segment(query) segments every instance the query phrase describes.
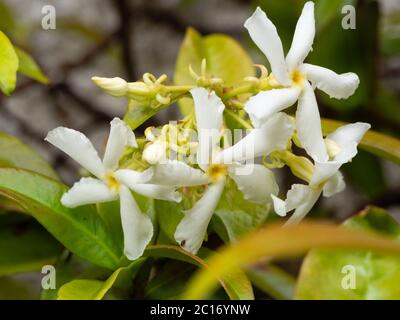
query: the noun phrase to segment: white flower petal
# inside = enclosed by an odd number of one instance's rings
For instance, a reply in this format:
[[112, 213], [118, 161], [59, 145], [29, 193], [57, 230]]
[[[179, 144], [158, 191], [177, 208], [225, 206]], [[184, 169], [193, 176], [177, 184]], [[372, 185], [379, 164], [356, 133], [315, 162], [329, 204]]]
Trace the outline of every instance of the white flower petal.
[[225, 179], [221, 179], [218, 183], [210, 185], [210, 186], [204, 194], [201, 199], [199, 199], [191, 209], [185, 212], [185, 215], [178, 225], [174, 236], [175, 240], [179, 243], [181, 247], [192, 254], [196, 254], [202, 245], [207, 229], [208, 225], [217, 206], [225, 185]]
[[283, 217], [287, 215], [286, 205], [285, 201], [284, 201], [277, 197], [273, 195], [271, 195], [273, 202], [274, 209], [277, 215]]
[[246, 20], [244, 26], [248, 31], [253, 41], [264, 54], [270, 63], [273, 73], [275, 77], [281, 85], [286, 86], [291, 83], [287, 70], [282, 44], [275, 26], [268, 18], [266, 14], [258, 6], [257, 8], [251, 17]]
[[216, 156], [215, 161], [222, 163], [229, 164], [246, 160], [253, 159], [258, 156], [271, 154], [270, 153], [275, 150], [286, 149], [288, 141], [292, 136], [294, 132], [294, 125], [290, 117], [284, 113], [278, 113], [273, 116], [260, 128], [253, 129], [250, 133], [233, 146], [223, 150]]
[[342, 126], [337, 129], [332, 133], [327, 136], [327, 139], [335, 141], [339, 146], [340, 148], [344, 148], [346, 145], [354, 143], [357, 144], [359, 143], [365, 134], [371, 127], [371, 125], [367, 123], [357, 122], [358, 123], [349, 124]]
[[315, 195], [313, 190], [309, 186], [300, 184], [294, 184], [291, 188], [287, 193], [286, 200], [284, 201], [276, 197], [273, 197], [273, 202], [275, 211], [278, 215], [282, 216], [286, 216], [287, 212], [289, 212], [296, 209], [292, 216], [288, 221], [288, 223], [296, 222], [301, 220], [309, 211], [312, 207], [318, 198], [320, 192], [318, 192], [318, 196], [315, 200]]
[[349, 73], [338, 74], [331, 70], [322, 67], [309, 64], [302, 64], [301, 70], [306, 76], [309, 81], [315, 86], [326, 93], [332, 98], [341, 99], [345, 99], [353, 95], [359, 84], [359, 80], [358, 76], [354, 73], [349, 72]]
[[314, 3], [310, 1], [305, 4], [302, 11], [300, 18], [298, 20], [290, 49], [286, 57], [286, 61], [289, 71], [292, 71], [299, 65], [303, 62], [311, 50], [315, 35]]
[[243, 194], [245, 199], [257, 203], [265, 204], [271, 202], [271, 195], [278, 195], [279, 188], [272, 171], [261, 165], [257, 164], [253, 164], [241, 165], [237, 164], [229, 167], [230, 176], [236, 183], [239, 189]]
[[332, 161], [322, 162], [318, 162], [316, 161], [314, 166], [314, 170], [310, 183], [311, 186], [318, 186], [324, 183], [337, 173], [343, 163], [341, 162]]
[[246, 112], [247, 112], [254, 127], [261, 127], [270, 117], [278, 112], [283, 110], [293, 105], [297, 100], [302, 90], [298, 87], [292, 87], [290, 88], [274, 89], [266, 91], [262, 91], [257, 94], [249, 99], [244, 108]]
[[340, 149], [339, 153], [335, 156], [333, 160], [325, 162], [315, 161], [314, 172], [310, 184], [313, 185], [318, 185], [325, 182], [337, 173], [342, 164], [349, 162], [357, 153], [357, 145], [363, 136], [370, 127], [370, 125], [366, 123], [355, 123], [353, 124], [349, 124], [341, 127], [331, 134], [327, 136], [327, 138], [337, 143]]
[[345, 188], [345, 184], [344, 179], [342, 174], [338, 171], [337, 173], [330, 178], [324, 186], [323, 189], [323, 196], [326, 197], [330, 197], [344, 190]]
[[310, 84], [305, 80], [303, 91], [299, 99], [296, 115], [296, 126], [298, 137], [302, 146], [313, 159], [319, 161], [328, 161], [328, 155], [322, 133], [320, 116], [317, 103], [314, 92]]
[[209, 164], [214, 151], [220, 139], [220, 131], [222, 128], [222, 124], [223, 112], [225, 107], [220, 98], [213, 91], [211, 92], [203, 88], [195, 88], [190, 91], [193, 97], [195, 108], [195, 112], [199, 144], [197, 154], [197, 160], [200, 165], [205, 165]]
[[121, 156], [124, 150], [127, 146], [137, 147], [135, 136], [131, 129], [125, 122], [118, 118], [114, 118], [110, 123], [110, 131], [103, 159], [103, 163], [105, 168], [110, 170], [114, 170], [118, 167], [118, 163]]
[[165, 163], [159, 164], [154, 166], [148, 169], [152, 171], [152, 176], [148, 183], [170, 186], [180, 187], [201, 185], [209, 183], [209, 178], [204, 174], [202, 170], [193, 168], [181, 161], [173, 160]]
[[210, 92], [207, 89], [200, 87], [189, 90], [194, 100], [195, 109], [196, 123], [198, 129], [213, 129], [220, 130], [222, 127], [222, 115], [225, 107], [223, 103], [220, 98], [216, 95], [214, 91]]
[[321, 190], [315, 190], [310, 188], [306, 198], [299, 206], [297, 206], [294, 212], [291, 217], [290, 217], [286, 223], [287, 224], [292, 224], [299, 223], [307, 214], [312, 208], [317, 201], [321, 193]]
[[118, 194], [111, 191], [103, 181], [97, 179], [91, 178], [82, 178], [81, 180], [75, 183], [71, 189], [62, 196], [61, 201], [62, 204], [67, 207], [72, 208], [83, 205], [99, 203], [111, 201], [118, 199]]
[[85, 135], [75, 130], [63, 127], [58, 127], [58, 128], [51, 130], [44, 139], [65, 153], [98, 178], [103, 179], [105, 171], [104, 167], [93, 145]]
[[124, 253], [129, 260], [134, 260], [141, 257], [146, 247], [151, 240], [153, 235], [153, 226], [150, 218], [146, 215], [142, 213], [140, 209], [128, 188], [122, 185], [120, 190], [121, 214], [121, 220], [124, 237]]
[[147, 183], [151, 178], [153, 174], [152, 170], [148, 169], [142, 172], [129, 169], [119, 169], [121, 170], [117, 170], [114, 174], [115, 178], [121, 183], [127, 185], [129, 188], [131, 185]]
[[176, 188], [168, 186], [164, 186], [152, 184], [146, 184], [138, 184], [128, 185], [129, 188], [137, 193], [153, 199], [163, 200], [170, 201], [179, 202], [183, 199], [180, 193], [176, 191]]

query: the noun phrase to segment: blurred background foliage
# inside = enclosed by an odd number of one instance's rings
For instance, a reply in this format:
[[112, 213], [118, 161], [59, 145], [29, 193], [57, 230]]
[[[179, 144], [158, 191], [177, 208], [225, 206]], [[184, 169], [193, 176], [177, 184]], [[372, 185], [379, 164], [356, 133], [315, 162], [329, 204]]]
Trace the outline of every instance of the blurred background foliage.
[[[84, 132], [101, 150], [106, 137], [109, 121], [115, 116], [123, 116], [127, 101], [109, 97], [98, 90], [89, 79], [94, 75], [110, 77], [119, 76], [131, 81], [138, 80], [145, 71], [160, 75], [164, 72], [173, 80], [175, 60], [187, 28], [192, 27], [201, 34], [225, 33], [239, 41], [250, 54], [255, 62], [265, 64], [266, 60], [252, 43], [242, 25], [257, 5], [262, 7], [275, 24], [282, 39], [285, 51], [289, 48], [296, 22], [305, 1], [295, 0], [152, 0], [63, 0], [0, 0], [0, 28], [15, 44], [33, 57], [49, 80], [39, 77], [42, 83], [19, 75], [15, 92], [10, 98], [0, 94], [0, 130], [16, 136], [39, 151], [52, 165], [68, 185], [79, 176], [79, 168], [63, 155], [43, 142], [43, 138], [50, 129], [60, 125], [68, 126]], [[355, 95], [347, 100], [334, 100], [317, 91], [322, 116], [349, 122], [364, 121], [372, 124], [372, 129], [400, 137], [400, 1], [393, 0], [316, 0], [316, 39], [308, 61], [340, 72], [354, 71], [360, 76], [361, 84]], [[334, 218], [342, 221], [370, 203], [387, 209], [395, 219], [400, 220], [400, 169], [395, 165], [360, 150], [355, 160], [343, 167], [348, 187], [343, 193], [329, 199], [321, 199], [310, 215], [316, 217]], [[60, 251], [58, 243], [29, 217], [8, 214], [9, 210], [20, 211], [1, 200], [0, 233], [17, 247], [18, 241], [27, 242], [36, 238], [38, 244], [45, 243], [48, 248], [45, 254], [33, 246], [23, 249], [32, 252], [36, 264], [24, 265], [24, 261], [17, 261], [21, 271], [36, 271], [44, 261], [57, 262], [61, 269], [67, 257], [56, 258]], [[38, 273], [11, 275], [6, 265], [0, 268], [0, 298], [38, 298]], [[168, 270], [181, 270], [179, 262], [167, 262], [164, 269], [147, 287], [140, 289], [140, 278], [137, 291], [132, 296], [154, 298], [170, 298], [178, 296], [182, 286], [170, 287], [164, 284], [170, 282]], [[42, 7], [48, 4], [56, 6], [57, 25], [55, 30], [43, 30], [41, 26]], [[340, 26], [344, 15], [341, 10], [347, 3], [356, 7], [356, 29], [345, 30]], [[137, 130], [179, 117], [179, 109], [174, 106], [160, 113]], [[92, 267], [81, 261], [75, 261], [65, 271], [60, 281], [65, 282], [71, 280], [72, 268], [83, 269], [90, 273]], [[193, 268], [186, 264], [179, 283], [183, 285]], [[280, 177], [282, 190], [286, 190], [292, 181], [284, 174]], [[11, 251], [10, 246], [0, 245], [0, 261]], [[299, 265], [293, 262], [285, 264], [288, 270], [296, 273]], [[277, 276], [278, 282], [286, 276]], [[164, 290], [155, 291], [160, 285]], [[252, 277], [261, 276], [253, 273]]]

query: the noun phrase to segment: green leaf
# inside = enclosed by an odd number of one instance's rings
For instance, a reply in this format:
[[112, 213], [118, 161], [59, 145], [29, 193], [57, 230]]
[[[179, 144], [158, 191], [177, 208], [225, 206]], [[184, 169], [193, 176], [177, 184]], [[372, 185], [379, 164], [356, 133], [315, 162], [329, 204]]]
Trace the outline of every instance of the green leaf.
[[105, 293], [108, 291], [109, 287], [104, 285], [106, 284], [102, 281], [98, 280], [89, 280], [77, 279], [79, 280], [74, 280], [62, 286], [59, 291], [57, 300], [101, 300]]
[[266, 293], [275, 299], [289, 300], [293, 299], [294, 295], [295, 283], [295, 278], [281, 269], [273, 265], [269, 265], [264, 267], [260, 268], [255, 267], [246, 269], [246, 273], [253, 284], [256, 287], [260, 290]]
[[158, 108], [152, 108], [147, 105], [145, 105], [141, 104], [134, 100], [129, 100], [128, 107], [124, 117], [123, 120], [134, 130], [158, 112], [166, 107], [167, 106], [165, 106]]
[[290, 257], [304, 253], [311, 248], [337, 248], [353, 250], [355, 249], [381, 251], [400, 254], [400, 243], [392, 240], [385, 237], [353, 230], [349, 231], [343, 228], [338, 227], [321, 223], [309, 222], [303, 222], [297, 225], [288, 225], [282, 228], [282, 224], [270, 224], [266, 227], [244, 237], [238, 241], [222, 249], [209, 259], [207, 269], [203, 269], [192, 278], [183, 297], [187, 299], [197, 299], [202, 298], [215, 288], [218, 278], [222, 277], [233, 270], [242, 266], [257, 262], [264, 257], [277, 258]]
[[0, 168], [0, 194], [13, 200], [27, 212], [40, 222], [50, 233], [71, 251], [79, 256], [88, 260], [97, 265], [112, 269], [116, 268], [120, 260], [122, 253], [114, 241], [108, 229], [101, 218], [96, 212], [94, 206], [85, 206], [74, 209], [70, 209], [61, 205], [60, 200], [61, 196], [69, 189], [64, 185], [54, 180], [32, 172], [20, 169], [10, 168]]
[[140, 259], [133, 262], [128, 266], [119, 268], [112, 273], [105, 281], [98, 280], [80, 279], [74, 280], [63, 285], [59, 290], [57, 300], [99, 300], [103, 299], [120, 277], [127, 277], [128, 273], [131, 279], [134, 277], [145, 259]]
[[[147, 247], [144, 256], [151, 257], [158, 257], [174, 259], [180, 261], [189, 263], [207, 270], [209, 266], [208, 262], [204, 260], [213, 252], [205, 248], [201, 248], [197, 256], [191, 254], [177, 246], [167, 245], [152, 245]], [[219, 283], [223, 287], [229, 298], [234, 300], [243, 299], [247, 300], [254, 299], [254, 296], [251, 284], [244, 272], [238, 268], [234, 268], [218, 279]]]
[[40, 68], [32, 57], [25, 51], [20, 48], [16, 47], [15, 46], [15, 51], [17, 55], [19, 60], [19, 64], [18, 71], [26, 76], [44, 84], [48, 84], [49, 82], [48, 78], [44, 75]]
[[269, 214], [271, 209], [270, 205], [261, 205], [250, 202], [244, 199], [243, 194], [238, 189], [236, 185], [232, 180], [228, 180], [212, 221], [214, 229], [221, 238], [227, 243], [237, 240], [241, 236], [247, 233], [255, 230], [265, 222]]
[[53, 179], [58, 180], [58, 176], [45, 159], [29, 146], [25, 144], [15, 137], [4, 132], [0, 132], [0, 166], [13, 167], [18, 168], [25, 169], [36, 172], [49, 177]]
[[172, 201], [155, 200], [155, 207], [158, 221], [160, 228], [167, 237], [170, 240], [174, 243], [177, 243], [174, 239], [174, 234], [177, 226], [183, 217], [184, 216], [183, 212], [184, 208], [182, 203], [170, 202]]
[[[366, 300], [389, 299], [400, 299], [400, 289], [398, 285], [400, 278], [400, 256], [381, 254], [369, 251], [313, 250], [306, 257], [302, 266], [297, 288], [296, 299], [333, 299], [338, 300], [359, 299]], [[389, 216], [385, 210], [374, 207], [369, 207], [356, 216], [343, 223], [345, 228], [358, 231], [364, 230], [369, 232], [373, 231], [395, 239], [400, 244], [400, 226]], [[355, 283], [349, 282], [353, 275]]]
[[144, 296], [145, 299], [158, 300], [174, 300], [179, 299], [183, 292], [189, 279], [195, 268], [193, 265], [191, 265], [177, 261], [172, 261], [168, 260], [167, 262], [161, 265], [156, 275], [152, 278], [148, 284], [145, 289]]
[[47, 264], [53, 264], [57, 258], [62, 249], [61, 245], [37, 223], [22, 223], [4, 227], [0, 227], [0, 276], [9, 275], [15, 273], [36, 271], [40, 271], [43, 266]]
[[[377, 156], [391, 161], [395, 163], [400, 164], [400, 140], [394, 137], [389, 136], [372, 130], [369, 130], [365, 135], [361, 141], [359, 147]], [[329, 119], [322, 119], [322, 127], [324, 135], [331, 133], [339, 127], [344, 125], [347, 123], [343, 122]]]
[[[225, 35], [217, 34], [208, 35], [203, 37], [195, 30], [190, 27], [187, 31], [178, 55], [175, 68], [174, 82], [179, 85], [184, 85], [195, 84], [195, 80], [191, 76], [188, 69], [190, 64], [196, 73], [200, 74], [201, 61], [206, 58], [207, 64], [207, 74], [214, 77], [222, 78], [228, 86], [234, 85], [240, 83], [245, 77], [254, 75], [254, 71], [251, 59], [237, 41], [232, 38]], [[181, 112], [185, 115], [189, 113], [193, 106], [192, 100], [188, 98], [184, 98], [179, 101]]]
[[[254, 230], [265, 222], [270, 212], [270, 205], [259, 205], [245, 200], [242, 193], [238, 189], [233, 180], [228, 179], [225, 188], [218, 205], [212, 218], [211, 227], [219, 236], [223, 241], [227, 243], [235, 240], [239, 237], [246, 233]], [[184, 207], [184, 203], [176, 203], [165, 201], [155, 201], [155, 205], [157, 214], [157, 218], [161, 229], [170, 240], [175, 244], [174, 235], [177, 226], [183, 217], [183, 211], [188, 207]], [[191, 207], [193, 203], [188, 206]]]
[[8, 38], [4, 33], [0, 31], [0, 88], [4, 94], [9, 95], [14, 91], [16, 84], [16, 75], [18, 68], [18, 58], [13, 46]]

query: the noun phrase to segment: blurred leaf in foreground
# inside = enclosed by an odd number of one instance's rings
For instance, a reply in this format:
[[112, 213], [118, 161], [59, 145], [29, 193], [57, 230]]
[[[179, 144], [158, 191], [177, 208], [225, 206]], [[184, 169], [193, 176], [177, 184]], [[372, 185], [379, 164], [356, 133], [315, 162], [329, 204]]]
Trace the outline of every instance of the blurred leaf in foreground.
[[291, 257], [302, 254], [313, 248], [336, 248], [352, 250], [356, 249], [365, 250], [382, 251], [400, 254], [400, 243], [389, 238], [368, 233], [352, 230], [350, 231], [336, 226], [319, 223], [303, 222], [297, 225], [288, 225], [283, 228], [281, 224], [272, 224], [266, 227], [244, 237], [240, 240], [229, 246], [223, 248], [209, 259], [208, 268], [200, 271], [192, 278], [184, 295], [183, 298], [188, 299], [195, 299], [204, 298], [216, 285], [217, 278], [229, 273], [232, 269], [254, 263], [265, 257], [277, 258]]
[[[359, 251], [325, 250], [320, 249], [310, 251], [303, 263], [297, 287], [296, 299], [321, 299], [352, 300], [359, 299], [366, 300], [389, 299], [400, 299], [400, 288], [398, 284], [400, 280], [400, 255], [386, 255], [369, 251]], [[396, 240], [400, 240], [400, 226], [388, 214], [385, 210], [374, 207], [370, 207], [343, 223], [345, 228], [357, 231], [372, 231], [383, 234]]]

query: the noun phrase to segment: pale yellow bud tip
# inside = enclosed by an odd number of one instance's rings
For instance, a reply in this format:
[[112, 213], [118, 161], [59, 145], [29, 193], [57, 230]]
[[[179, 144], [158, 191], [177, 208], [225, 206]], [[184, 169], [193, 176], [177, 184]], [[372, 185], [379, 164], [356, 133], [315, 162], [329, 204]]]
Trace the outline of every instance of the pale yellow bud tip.
[[341, 149], [339, 145], [334, 141], [330, 139], [325, 139], [325, 143], [329, 157], [332, 159], [333, 158], [340, 153]]
[[107, 93], [113, 96], [119, 97], [124, 96], [127, 94], [128, 86], [127, 82], [123, 79], [118, 77], [111, 78], [97, 77], [92, 77], [93, 82]]

